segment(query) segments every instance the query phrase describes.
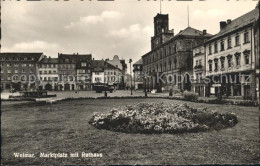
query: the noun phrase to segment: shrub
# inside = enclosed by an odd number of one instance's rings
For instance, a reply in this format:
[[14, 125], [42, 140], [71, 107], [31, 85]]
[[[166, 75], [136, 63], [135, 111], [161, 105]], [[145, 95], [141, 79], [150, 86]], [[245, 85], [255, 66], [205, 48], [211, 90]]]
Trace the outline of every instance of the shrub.
[[108, 114], [94, 113], [93, 117], [90, 119], [89, 123], [99, 129], [105, 129], [115, 131], [130, 133], [173, 133], [194, 132], [198, 132], [210, 130], [218, 130], [229, 127], [233, 127], [237, 122], [237, 117], [233, 114], [221, 114], [203, 109], [195, 109], [190, 107], [186, 105], [165, 105], [162, 103], [141, 103], [131, 106], [125, 106], [111, 109]]
[[196, 101], [198, 98], [198, 94], [194, 93], [195, 92], [184, 91], [183, 94], [184, 99], [190, 101]]

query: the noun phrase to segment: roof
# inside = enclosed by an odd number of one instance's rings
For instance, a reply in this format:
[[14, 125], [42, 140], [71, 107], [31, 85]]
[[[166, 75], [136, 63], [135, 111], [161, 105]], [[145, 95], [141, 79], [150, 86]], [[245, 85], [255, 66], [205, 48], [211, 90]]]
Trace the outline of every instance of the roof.
[[104, 68], [111, 69], [117, 69], [121, 70], [121, 69], [107, 62], [104, 63]]
[[143, 63], [142, 57], [141, 59], [140, 59], [136, 62], [132, 65], [142, 65]]
[[96, 72], [100, 72], [104, 71], [105, 63], [105, 61], [103, 60], [93, 60], [92, 63], [93, 71]]
[[39, 62], [41, 63], [45, 63], [48, 64], [46, 63], [51, 64], [49, 63], [53, 64], [57, 64], [58, 62], [58, 58], [52, 58], [48, 57], [50, 58], [44, 58]]
[[222, 29], [213, 37], [208, 40], [209, 41], [211, 41], [222, 36], [231, 32], [237, 29], [239, 29], [248, 25], [255, 22], [259, 17], [259, 11], [256, 7], [255, 9], [237, 18], [233, 20], [229, 23]]
[[[59, 62], [64, 63], [74, 63], [84, 61], [88, 61], [92, 59], [92, 55], [90, 54], [77, 54], [79, 53], [75, 54], [63, 54], [62, 53], [58, 54], [58, 56]], [[68, 61], [67, 62], [64, 60], [68, 59]]]
[[34, 60], [35, 62], [38, 61], [43, 54], [44, 53], [31, 53], [33, 52], [29, 53], [30, 52], [26, 53], [12, 52], [8, 52], [4, 53], [0, 53], [0, 57], [3, 58], [8, 58], [10, 60], [17, 60], [17, 58], [22, 58], [18, 60], [23, 60], [23, 58], [34, 58], [33, 62]]
[[174, 36], [174, 37], [177, 36], [183, 35], [184, 36], [204, 36], [208, 37], [213, 36], [211, 34], [207, 33], [205, 34], [207, 35], [203, 35], [203, 31], [201, 31], [191, 27], [189, 27], [185, 28], [185, 29], [180, 31], [179, 33]]

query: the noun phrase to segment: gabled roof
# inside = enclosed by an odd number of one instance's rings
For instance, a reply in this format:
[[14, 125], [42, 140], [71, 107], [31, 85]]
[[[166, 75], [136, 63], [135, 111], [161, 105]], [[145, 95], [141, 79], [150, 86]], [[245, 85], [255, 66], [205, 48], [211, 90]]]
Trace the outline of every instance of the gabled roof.
[[93, 71], [96, 72], [100, 72], [104, 71], [105, 63], [105, 61], [103, 60], [93, 60], [92, 63]]
[[222, 29], [213, 37], [208, 40], [209, 41], [211, 41], [222, 36], [231, 32], [235, 30], [239, 29], [248, 25], [255, 22], [259, 17], [259, 11], [256, 7], [255, 9], [237, 18], [233, 20], [229, 23]]
[[117, 69], [121, 70], [121, 69], [105, 61], [104, 66], [104, 68], [109, 69]]
[[207, 33], [204, 35], [203, 35], [203, 31], [201, 31], [191, 27], [189, 27], [185, 28], [184, 30], [182, 30], [176, 35], [174, 36], [184, 35], [182, 36], [207, 36], [205, 37], [209, 36], [207, 37], [213, 36], [211, 34]]
[[19, 60], [23, 60], [25, 58], [34, 58], [33, 62], [34, 60], [35, 62], [38, 61], [43, 54], [44, 53], [26, 53], [22, 52], [24, 53], [14, 52], [7, 52], [5, 53], [0, 53], [0, 57], [3, 58], [8, 58], [10, 60], [15, 59], [13, 60], [17, 60], [17, 58], [22, 58]]
[[140, 59], [136, 62], [132, 65], [142, 65], [143, 63], [142, 57], [141, 59]]
[[40, 62], [40, 63], [53, 64], [57, 64], [58, 62], [58, 58], [43, 58]]
[[59, 54], [58, 55], [59, 62], [64, 63], [64, 62], [67, 58], [69, 60], [68, 63], [75, 63], [83, 61], [88, 61], [92, 59], [92, 55], [90, 54], [61, 54], [63, 53]]

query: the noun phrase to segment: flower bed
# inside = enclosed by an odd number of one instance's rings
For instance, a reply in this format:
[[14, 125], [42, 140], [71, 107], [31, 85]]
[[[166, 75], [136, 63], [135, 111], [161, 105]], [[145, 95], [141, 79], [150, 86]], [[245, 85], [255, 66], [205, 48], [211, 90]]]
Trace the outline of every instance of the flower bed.
[[108, 114], [96, 113], [95, 112], [89, 123], [99, 129], [105, 129], [113, 131], [123, 132], [130, 133], [176, 133], [193, 132], [197, 132], [213, 130], [218, 130], [226, 128], [235, 126], [238, 121], [236, 116], [232, 113], [228, 114], [222, 114], [204, 109], [195, 109], [190, 107], [186, 105], [166, 105], [162, 103], [139, 103], [139, 104], [127, 106], [120, 107], [110, 110]]

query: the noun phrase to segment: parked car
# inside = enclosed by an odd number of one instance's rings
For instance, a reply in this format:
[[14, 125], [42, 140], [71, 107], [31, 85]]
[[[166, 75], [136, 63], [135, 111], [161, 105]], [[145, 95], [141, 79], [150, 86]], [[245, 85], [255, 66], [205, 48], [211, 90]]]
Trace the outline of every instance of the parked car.
[[104, 91], [109, 91], [111, 94], [114, 90], [114, 88], [110, 86], [102, 85], [96, 85], [95, 87], [96, 93], [102, 93]]

